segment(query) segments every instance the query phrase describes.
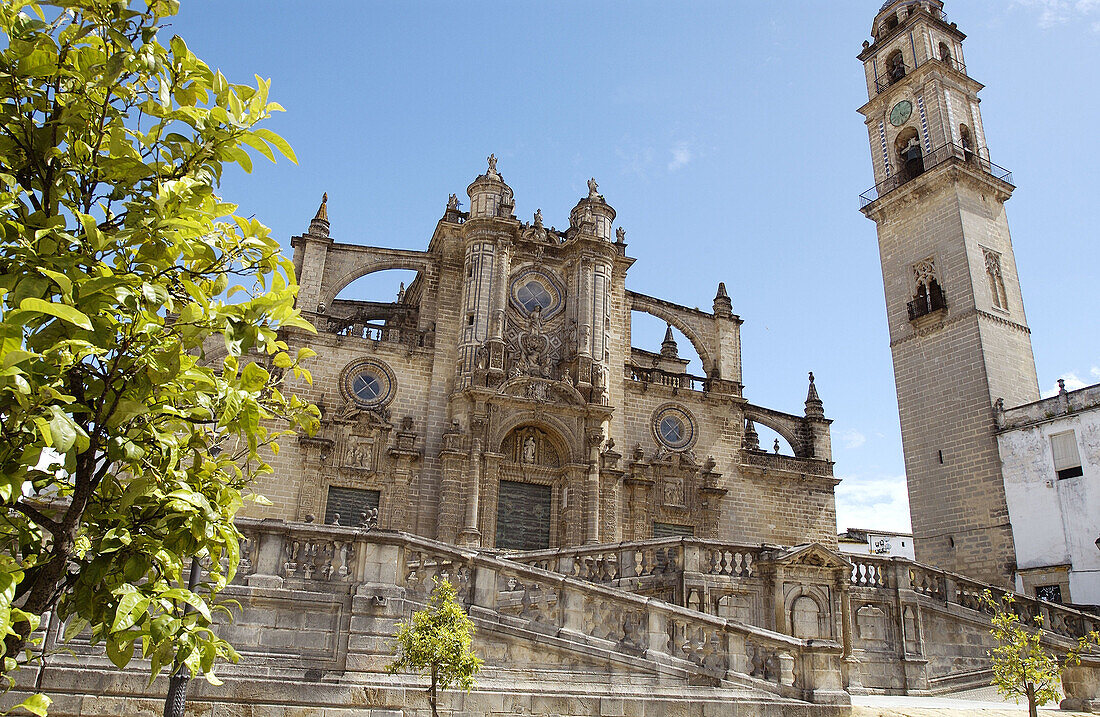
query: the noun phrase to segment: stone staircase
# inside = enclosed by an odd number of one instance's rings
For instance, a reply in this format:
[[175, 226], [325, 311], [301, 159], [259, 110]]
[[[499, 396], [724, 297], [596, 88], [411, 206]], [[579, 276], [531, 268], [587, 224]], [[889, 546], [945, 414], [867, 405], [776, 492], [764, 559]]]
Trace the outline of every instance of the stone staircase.
[[[466, 549], [402, 533], [266, 520], [240, 520], [243, 540], [238, 575], [222, 596], [237, 601], [242, 609], [215, 629], [242, 653], [241, 664], [219, 669], [224, 687], [195, 684], [196, 713], [207, 715], [312, 714], [383, 716], [428, 714], [423, 679], [387, 673], [395, 626], [425, 604], [435, 580], [452, 581], [478, 629], [474, 647], [486, 665], [473, 694], [447, 694], [445, 714], [675, 715], [761, 714], [848, 715], [850, 694], [865, 691], [926, 694], [958, 677], [989, 669], [979, 658], [988, 618], [971, 599], [977, 584], [906, 561], [859, 558], [854, 565], [821, 546], [740, 546], [682, 538], [516, 554]], [[113, 670], [98, 648], [78, 639], [62, 647], [56, 624], [45, 635], [48, 656], [40, 684], [58, 700], [52, 716], [158, 713], [167, 680], [148, 685], [140, 663], [122, 673]], [[1069, 635], [1096, 624], [1094, 616], [1022, 600], [1021, 607], [1050, 617], [1050, 644], [1065, 646]]]

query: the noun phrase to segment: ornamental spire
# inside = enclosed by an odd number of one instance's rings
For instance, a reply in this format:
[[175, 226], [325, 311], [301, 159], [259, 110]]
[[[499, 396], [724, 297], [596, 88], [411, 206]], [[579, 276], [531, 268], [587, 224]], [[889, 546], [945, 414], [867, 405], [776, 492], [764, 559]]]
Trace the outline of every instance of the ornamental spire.
[[809, 374], [809, 384], [807, 396], [805, 404], [805, 417], [812, 418], [824, 419], [823, 404], [816, 389], [814, 376], [811, 371]]
[[678, 347], [673, 334], [671, 324], [668, 324], [661, 347], [661, 356], [667, 358], [678, 358]]
[[330, 227], [327, 212], [327, 191], [323, 195], [321, 203], [313, 219], [311, 220], [308, 233], [313, 236], [328, 238], [330, 234]]

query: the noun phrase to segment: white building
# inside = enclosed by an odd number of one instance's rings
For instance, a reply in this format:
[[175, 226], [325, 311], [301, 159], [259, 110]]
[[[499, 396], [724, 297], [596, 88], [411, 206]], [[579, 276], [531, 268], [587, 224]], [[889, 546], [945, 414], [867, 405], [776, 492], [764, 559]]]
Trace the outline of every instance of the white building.
[[907, 558], [911, 560], [915, 559], [913, 535], [908, 533], [850, 528], [847, 531], [838, 535], [839, 552], [856, 555], [898, 556]]
[[1067, 393], [1061, 380], [1059, 395], [1006, 410], [999, 401], [995, 409], [998, 445], [1003, 468], [1005, 491], [1015, 546], [1017, 566], [1017, 590], [1053, 601], [1083, 605], [1100, 605], [1100, 468], [1100, 384]]

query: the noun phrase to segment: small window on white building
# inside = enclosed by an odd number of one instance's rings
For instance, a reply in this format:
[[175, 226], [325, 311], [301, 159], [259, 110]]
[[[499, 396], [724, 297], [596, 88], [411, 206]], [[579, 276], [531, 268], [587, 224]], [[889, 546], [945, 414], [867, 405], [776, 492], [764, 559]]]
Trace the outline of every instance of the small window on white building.
[[1072, 430], [1050, 436], [1053, 451], [1055, 471], [1059, 479], [1064, 479], [1082, 476], [1083, 472], [1074, 431]]
[[1038, 585], [1035, 587], [1037, 599], [1060, 604], [1063, 602], [1062, 598], [1061, 585]]

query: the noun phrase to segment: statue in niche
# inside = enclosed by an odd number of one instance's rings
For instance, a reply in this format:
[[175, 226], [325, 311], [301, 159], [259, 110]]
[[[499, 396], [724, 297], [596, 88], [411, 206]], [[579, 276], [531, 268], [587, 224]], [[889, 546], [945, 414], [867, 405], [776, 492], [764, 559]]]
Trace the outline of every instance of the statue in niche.
[[598, 364], [591, 364], [591, 383], [594, 388], [603, 388], [603, 368]]
[[488, 365], [489, 353], [486, 347], [483, 345], [477, 348], [475, 352], [475, 365], [478, 370], [486, 370]]
[[535, 437], [528, 435], [523, 443], [521, 457], [524, 464], [535, 464], [537, 459]]

